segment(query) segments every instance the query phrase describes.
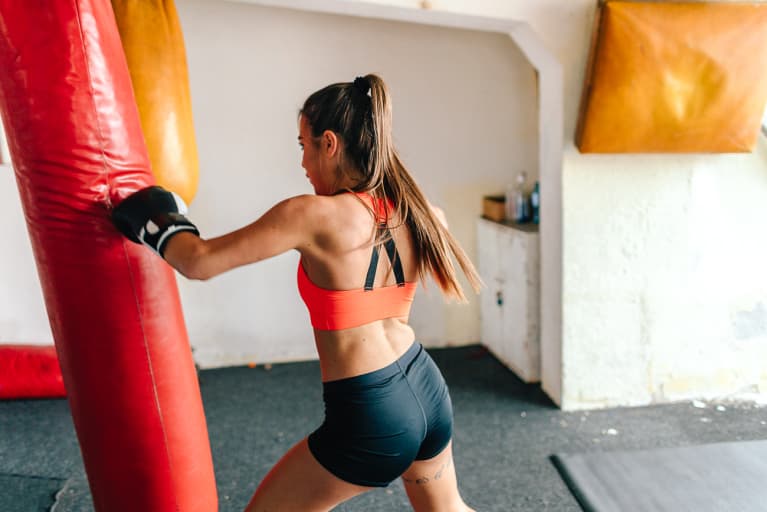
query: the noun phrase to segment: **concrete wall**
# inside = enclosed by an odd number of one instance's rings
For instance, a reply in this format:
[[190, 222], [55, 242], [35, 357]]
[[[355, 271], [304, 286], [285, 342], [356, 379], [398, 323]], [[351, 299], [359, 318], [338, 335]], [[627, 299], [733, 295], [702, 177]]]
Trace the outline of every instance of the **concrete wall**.
[[767, 172], [765, 168], [767, 149], [763, 139], [754, 154], [670, 157], [581, 157], [571, 160], [566, 177], [565, 228], [565, 324], [564, 349], [565, 400], [583, 407], [636, 404], [693, 397], [719, 397], [767, 392], [767, 274], [764, 263], [767, 252], [767, 240], [758, 234], [767, 217]]

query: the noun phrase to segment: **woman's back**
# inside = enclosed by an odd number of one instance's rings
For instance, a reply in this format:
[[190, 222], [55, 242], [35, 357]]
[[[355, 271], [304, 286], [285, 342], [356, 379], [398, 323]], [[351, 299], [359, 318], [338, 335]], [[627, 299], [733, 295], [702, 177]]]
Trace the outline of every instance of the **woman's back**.
[[[304, 286], [317, 289], [317, 300], [349, 301], [348, 308], [364, 308], [363, 302], [376, 299], [376, 295], [386, 294], [385, 301], [401, 301], [413, 289], [418, 278], [417, 264], [409, 230], [396, 216], [388, 219], [387, 226], [400, 263], [406, 287], [398, 287], [393, 265], [385, 249], [380, 249], [378, 261], [374, 263], [375, 274], [372, 290], [364, 291], [371, 264], [371, 257], [376, 247], [375, 240], [377, 231], [373, 199], [365, 194], [342, 193], [334, 196], [313, 196], [310, 207], [316, 214], [316, 243], [300, 250], [299, 284], [303, 277], [310, 282]], [[407, 324], [409, 310], [409, 306], [398, 308], [405, 315], [389, 318], [378, 315], [361, 325], [351, 322], [352, 327], [337, 329], [320, 329], [315, 326], [315, 338], [324, 381], [335, 380], [372, 371], [393, 362], [412, 344], [414, 337], [413, 331]], [[327, 297], [329, 289], [340, 293], [329, 292], [332, 297]], [[319, 306], [307, 303], [310, 308]]]

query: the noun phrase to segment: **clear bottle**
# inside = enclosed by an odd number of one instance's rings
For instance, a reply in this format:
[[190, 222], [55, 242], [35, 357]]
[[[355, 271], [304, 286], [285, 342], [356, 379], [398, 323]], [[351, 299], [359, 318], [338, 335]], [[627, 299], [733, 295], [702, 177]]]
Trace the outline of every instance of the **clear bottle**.
[[514, 183], [510, 183], [506, 186], [504, 207], [505, 215], [505, 219], [508, 221], [514, 221], [515, 217], [514, 201], [515, 187]]
[[525, 172], [520, 172], [517, 176], [512, 199], [513, 214], [512, 219], [515, 222], [520, 224], [528, 222], [530, 219], [530, 213], [529, 198], [525, 191], [525, 184], [527, 176]]
[[534, 224], [539, 224], [540, 195], [539, 184], [536, 180], [533, 190], [530, 195], [531, 215], [531, 219]]

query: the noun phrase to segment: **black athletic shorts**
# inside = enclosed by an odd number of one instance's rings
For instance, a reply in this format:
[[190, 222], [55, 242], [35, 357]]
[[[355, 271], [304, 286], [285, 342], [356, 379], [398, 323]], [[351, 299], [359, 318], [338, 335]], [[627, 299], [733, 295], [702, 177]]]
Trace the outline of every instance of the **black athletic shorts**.
[[420, 343], [416, 342], [395, 362], [381, 369], [362, 375], [323, 383], [323, 396], [325, 404], [325, 422], [307, 438], [309, 449], [319, 463], [337, 477], [350, 483], [365, 486], [384, 487], [400, 476], [415, 460], [424, 460], [436, 456], [446, 447], [452, 436], [453, 414], [447, 386], [438, 368]]

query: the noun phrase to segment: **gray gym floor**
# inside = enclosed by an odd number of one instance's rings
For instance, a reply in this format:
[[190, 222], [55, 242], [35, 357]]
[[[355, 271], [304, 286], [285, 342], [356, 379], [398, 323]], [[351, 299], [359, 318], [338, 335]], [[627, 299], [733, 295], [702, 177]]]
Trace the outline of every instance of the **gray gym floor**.
[[[683, 446], [728, 441], [767, 439], [767, 407], [749, 403], [685, 403], [583, 412], [563, 412], [554, 407], [537, 385], [525, 385], [480, 346], [429, 350], [450, 386], [455, 412], [455, 455], [460, 487], [467, 502], [479, 511], [576, 512], [581, 510], [549, 459], [552, 454]], [[241, 367], [201, 371], [200, 380], [214, 458], [221, 512], [242, 511], [259, 480], [289, 447], [317, 426], [323, 417], [318, 363], [302, 362], [254, 368]], [[0, 512], [33, 512], [37, 511], [76, 512], [93, 510], [76, 439], [66, 400], [0, 401]], [[402, 485], [398, 481], [386, 489], [374, 490], [335, 509], [341, 511], [401, 511], [409, 509]]]

